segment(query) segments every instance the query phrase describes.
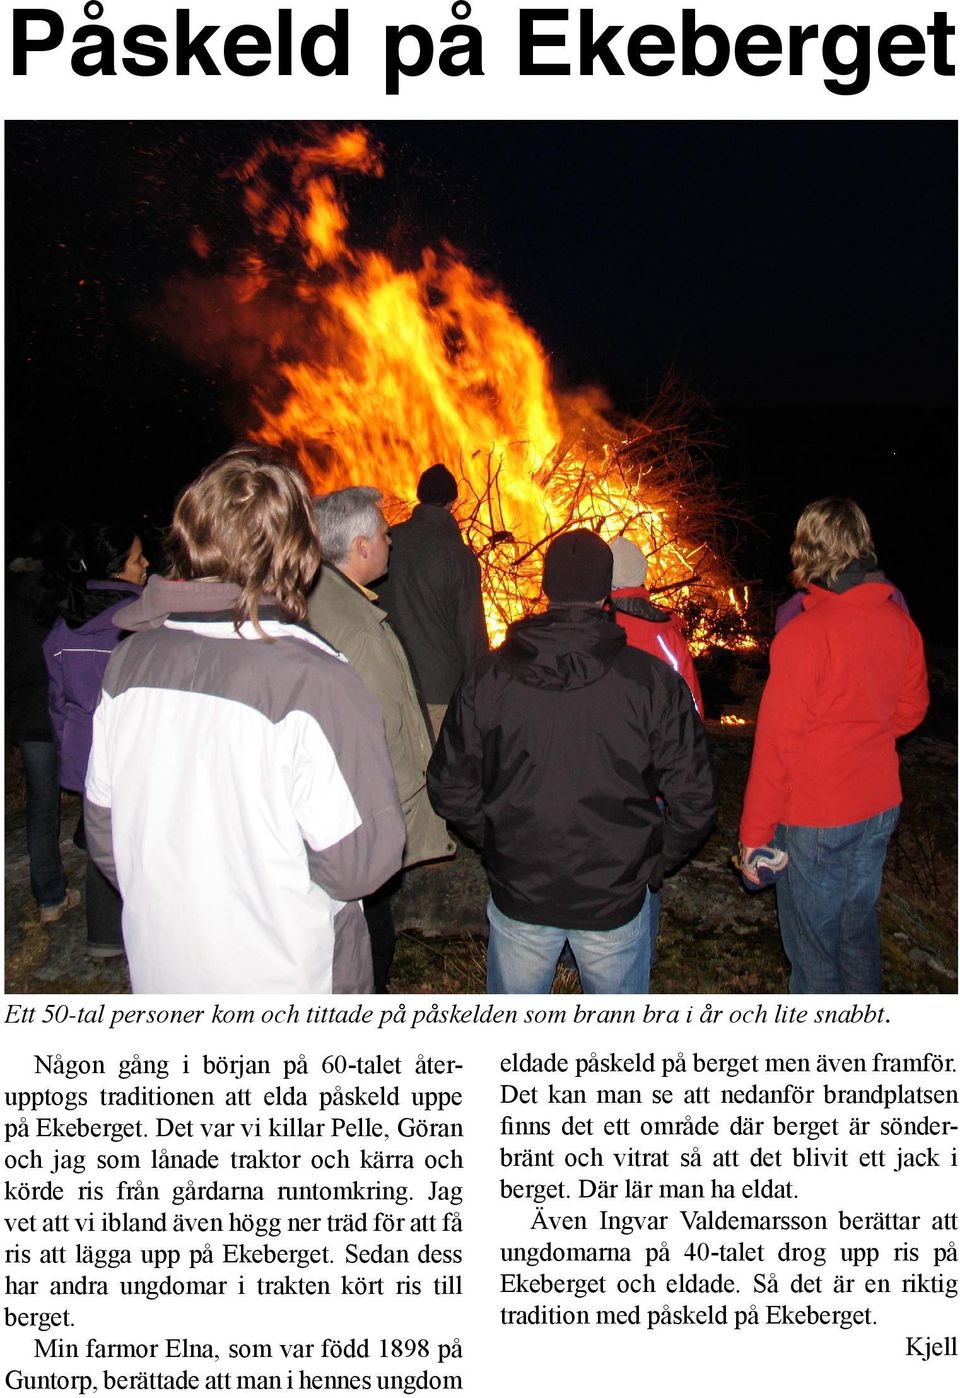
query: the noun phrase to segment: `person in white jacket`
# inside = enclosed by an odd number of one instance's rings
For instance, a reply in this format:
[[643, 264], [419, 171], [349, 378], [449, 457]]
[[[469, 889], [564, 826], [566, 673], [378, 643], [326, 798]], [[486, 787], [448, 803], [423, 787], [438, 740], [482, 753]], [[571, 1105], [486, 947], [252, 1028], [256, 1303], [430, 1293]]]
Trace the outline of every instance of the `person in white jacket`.
[[363, 993], [373, 990], [370, 946], [360, 901], [400, 868], [405, 828], [385, 742], [380, 706], [343, 658], [305, 626], [306, 595], [320, 558], [309, 497], [298, 473], [255, 446], [235, 449], [209, 467], [178, 499], [168, 542], [169, 577], [152, 577], [140, 599], [118, 615], [118, 625], [133, 633], [110, 658], [96, 715], [84, 808], [91, 855], [124, 896], [123, 931], [133, 991], [157, 993]]

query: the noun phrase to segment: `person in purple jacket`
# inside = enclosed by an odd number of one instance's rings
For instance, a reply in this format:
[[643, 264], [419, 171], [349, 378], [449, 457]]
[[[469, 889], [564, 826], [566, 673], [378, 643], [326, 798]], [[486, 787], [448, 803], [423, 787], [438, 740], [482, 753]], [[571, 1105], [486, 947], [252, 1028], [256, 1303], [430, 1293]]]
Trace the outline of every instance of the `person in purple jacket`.
[[48, 706], [48, 677], [43, 651], [44, 640], [60, 611], [68, 583], [74, 534], [69, 526], [49, 519], [32, 530], [26, 552], [11, 560], [6, 575], [4, 603], [4, 678], [7, 736], [21, 751], [26, 797], [25, 823], [31, 886], [41, 924], [54, 925], [81, 902], [81, 891], [68, 885], [60, 849], [60, 789], [57, 754]]
[[[139, 536], [129, 526], [96, 525], [82, 556], [87, 584], [71, 594], [42, 647], [49, 677], [49, 705], [51, 722], [58, 753], [60, 785], [66, 789], [83, 793], [92, 737], [92, 723], [107, 662], [123, 633], [116, 626], [112, 616], [142, 591], [149, 565]], [[122, 956], [121, 901], [116, 891], [88, 857], [86, 873], [87, 951], [95, 959]]]

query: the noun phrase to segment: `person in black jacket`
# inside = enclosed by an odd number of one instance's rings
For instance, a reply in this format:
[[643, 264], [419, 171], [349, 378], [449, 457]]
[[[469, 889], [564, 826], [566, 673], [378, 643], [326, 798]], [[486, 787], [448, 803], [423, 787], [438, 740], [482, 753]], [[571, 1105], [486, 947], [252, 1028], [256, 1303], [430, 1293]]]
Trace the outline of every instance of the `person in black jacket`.
[[[717, 794], [704, 731], [686, 685], [667, 665], [626, 644], [625, 632], [600, 608], [611, 587], [612, 555], [608, 545], [584, 529], [555, 538], [545, 556], [543, 583], [549, 609], [512, 624], [503, 646], [471, 670], [452, 700], [428, 772], [428, 788], [435, 810], [481, 851], [490, 882], [488, 980], [489, 993], [548, 993], [564, 942], [570, 943], [586, 993], [643, 993], [649, 988], [650, 937], [644, 913], [648, 887], [659, 887], [665, 872], [679, 865], [706, 837], [716, 813]], [[667, 800], [665, 810], [658, 809], [657, 792]]]
[[421, 700], [427, 707], [436, 738], [449, 700], [468, 667], [489, 649], [482, 602], [480, 565], [474, 553], [464, 541], [452, 511], [459, 490], [453, 474], [440, 462], [423, 472], [418, 483], [418, 501], [409, 519], [391, 527], [392, 543], [388, 575], [378, 586], [378, 593], [412, 664]]

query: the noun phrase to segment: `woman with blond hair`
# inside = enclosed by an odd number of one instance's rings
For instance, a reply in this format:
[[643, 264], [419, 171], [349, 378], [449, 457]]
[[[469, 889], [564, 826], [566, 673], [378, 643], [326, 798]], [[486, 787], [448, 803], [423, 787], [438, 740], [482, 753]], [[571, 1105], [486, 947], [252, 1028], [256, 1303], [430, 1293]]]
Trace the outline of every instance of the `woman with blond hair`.
[[791, 967], [790, 988], [793, 993], [876, 993], [882, 989], [879, 927], [876, 913], [887, 846], [898, 819], [901, 797], [896, 739], [919, 725], [929, 703], [922, 641], [917, 628], [892, 597], [894, 589], [878, 567], [869, 524], [855, 501], [830, 497], [813, 502], [800, 515], [791, 549], [794, 584], [805, 591], [802, 613], [776, 636], [770, 651], [770, 673], [761, 702], [740, 827], [740, 864], [745, 876], [757, 881], [750, 862], [757, 848], [773, 844], [790, 859], [776, 886], [781, 937]]
[[139, 601], [117, 613], [117, 625], [133, 633], [115, 652], [105, 674], [86, 785], [86, 823], [89, 852], [124, 896], [123, 932], [135, 992], [222, 993], [369, 992], [373, 987], [369, 939], [359, 899], [382, 885], [400, 866], [405, 833], [378, 705], [344, 659], [304, 625], [306, 592], [318, 568], [319, 552], [309, 497], [297, 472], [255, 447], [234, 449], [214, 463], [179, 497], [167, 544], [169, 577], [152, 577]]

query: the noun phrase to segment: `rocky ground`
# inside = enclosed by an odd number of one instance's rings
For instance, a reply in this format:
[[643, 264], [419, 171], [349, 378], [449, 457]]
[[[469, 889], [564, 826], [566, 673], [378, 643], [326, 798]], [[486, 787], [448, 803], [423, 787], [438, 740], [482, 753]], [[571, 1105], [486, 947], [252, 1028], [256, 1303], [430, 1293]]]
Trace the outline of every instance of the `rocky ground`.
[[[924, 726], [901, 745], [905, 808], [888, 860], [881, 906], [886, 990], [898, 993], [955, 993], [957, 989], [956, 652], [934, 652], [930, 660], [934, 702]], [[721, 786], [721, 807], [716, 830], [701, 852], [665, 886], [660, 941], [650, 989], [658, 993], [749, 994], [786, 991], [787, 969], [781, 951], [772, 892], [747, 895], [729, 864], [752, 743], [753, 727], [731, 728], [712, 720], [708, 726]], [[454, 861], [409, 872], [395, 906], [400, 939], [392, 986], [393, 993], [474, 993], [483, 989], [486, 882], [477, 858], [463, 849]], [[125, 961], [95, 962], [85, 956], [83, 906], [51, 928], [41, 927], [30, 893], [20, 784], [15, 754], [8, 754], [6, 845], [6, 989], [8, 993], [129, 993]], [[722, 677], [726, 708], [746, 718], [755, 712], [764, 662], [741, 661]], [[70, 842], [76, 819], [76, 799], [64, 797], [62, 850], [70, 881], [82, 887], [84, 856]], [[555, 990], [577, 992], [576, 974], [561, 970]]]

